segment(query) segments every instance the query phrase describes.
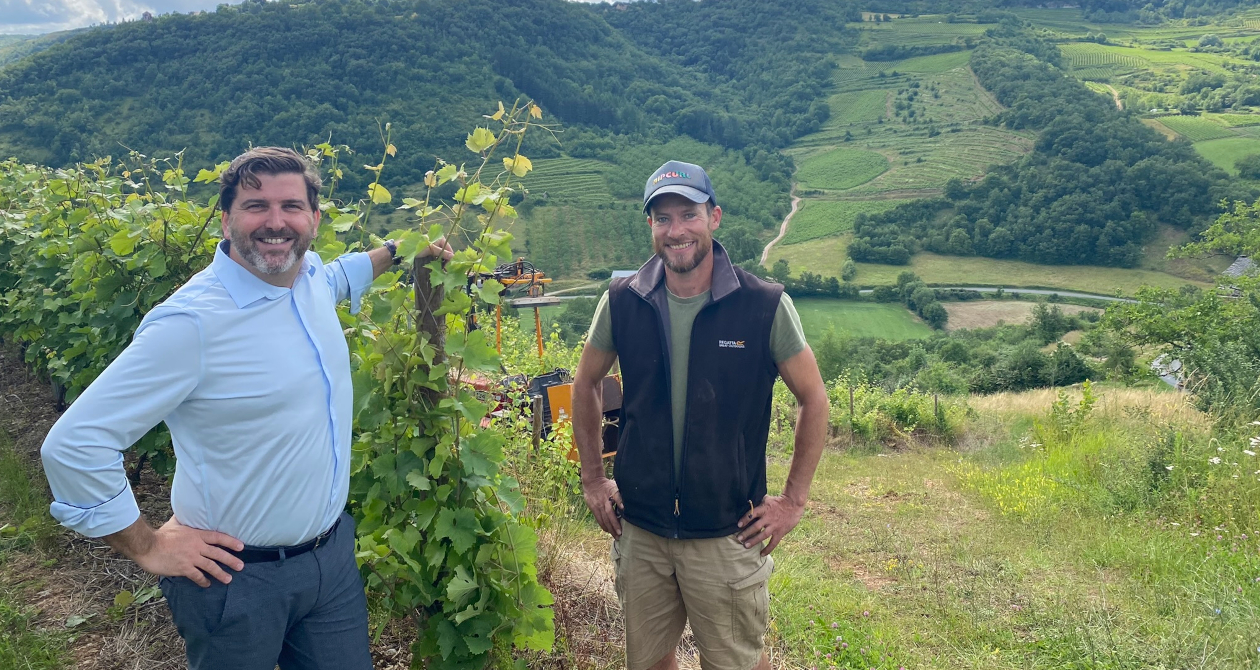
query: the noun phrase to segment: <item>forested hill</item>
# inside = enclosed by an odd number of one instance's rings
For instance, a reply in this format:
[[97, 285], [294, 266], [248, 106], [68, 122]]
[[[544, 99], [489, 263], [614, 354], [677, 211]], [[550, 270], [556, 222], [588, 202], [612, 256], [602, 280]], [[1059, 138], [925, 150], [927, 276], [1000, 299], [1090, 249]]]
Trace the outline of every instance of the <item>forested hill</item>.
[[[87, 31], [0, 71], [0, 154], [56, 165], [123, 151], [122, 145], [153, 155], [185, 149], [194, 165], [224, 160], [251, 144], [312, 144], [327, 140], [376, 151], [379, 122], [391, 122], [400, 157], [390, 172], [391, 182], [417, 182], [436, 154], [457, 147], [466, 131], [496, 99], [533, 98], [550, 118], [564, 124], [563, 150], [571, 155], [594, 155], [618, 145], [665, 142], [681, 134], [735, 149], [777, 148], [826, 119], [826, 105], [815, 104], [830, 71], [819, 55], [844, 40], [846, 13], [819, 0], [727, 0], [721, 3], [670, 2], [650, 8], [650, 17], [636, 8], [613, 22], [615, 11], [559, 0], [315, 0], [299, 4], [251, 1], [197, 16], [176, 15]], [[653, 36], [672, 34], [684, 38], [710, 7], [721, 22], [721, 50], [662, 49]], [[528, 148], [531, 156], [557, 155], [561, 147], [539, 134]], [[730, 66], [727, 57], [738, 57], [742, 65]]]

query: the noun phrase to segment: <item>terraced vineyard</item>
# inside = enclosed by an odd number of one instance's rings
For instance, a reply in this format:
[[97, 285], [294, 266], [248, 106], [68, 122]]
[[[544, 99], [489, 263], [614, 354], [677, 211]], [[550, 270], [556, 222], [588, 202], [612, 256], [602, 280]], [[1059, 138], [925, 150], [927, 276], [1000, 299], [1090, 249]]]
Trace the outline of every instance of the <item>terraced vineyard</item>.
[[525, 185], [533, 197], [553, 202], [594, 205], [607, 204], [614, 200], [603, 173], [612, 165], [601, 161], [589, 159], [556, 158], [552, 159], [540, 159], [534, 162], [534, 169], [525, 179]]
[[829, 200], [811, 199], [804, 202], [791, 221], [789, 233], [781, 243], [789, 245], [841, 234], [850, 231], [858, 215], [862, 213], [872, 214], [888, 210], [907, 200]]
[[1203, 114], [1204, 117], [1220, 123], [1228, 127], [1247, 127], [1260, 125], [1260, 114]]
[[1139, 57], [1117, 53], [1107, 46], [1093, 43], [1071, 43], [1059, 45], [1064, 56], [1068, 66], [1074, 75], [1081, 79], [1097, 81], [1108, 81], [1113, 78], [1133, 73], [1148, 66], [1148, 62]]
[[948, 23], [941, 14], [914, 18], [901, 18], [879, 23], [867, 22], [849, 25], [863, 32], [865, 41], [878, 44], [894, 44], [912, 46], [947, 44], [954, 43], [957, 39], [967, 37], [978, 37], [991, 26], [972, 23]]
[[1196, 116], [1165, 116], [1158, 119], [1160, 123], [1192, 142], [1196, 142], [1236, 136], [1233, 132], [1219, 123], [1207, 118]]

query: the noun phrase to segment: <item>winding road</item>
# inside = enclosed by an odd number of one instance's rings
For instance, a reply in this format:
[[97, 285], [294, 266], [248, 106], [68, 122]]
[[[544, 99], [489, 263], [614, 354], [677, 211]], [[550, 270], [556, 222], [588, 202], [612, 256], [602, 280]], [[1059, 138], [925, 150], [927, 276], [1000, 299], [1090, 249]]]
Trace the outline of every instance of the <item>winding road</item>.
[[763, 250], [760, 260], [760, 264], [764, 266], [767, 262], [768, 256], [773, 246], [786, 236], [790, 220], [798, 210], [801, 198], [795, 195], [795, 184], [793, 184], [791, 195], [791, 208], [781, 225], [780, 232], [774, 239], [769, 242]]

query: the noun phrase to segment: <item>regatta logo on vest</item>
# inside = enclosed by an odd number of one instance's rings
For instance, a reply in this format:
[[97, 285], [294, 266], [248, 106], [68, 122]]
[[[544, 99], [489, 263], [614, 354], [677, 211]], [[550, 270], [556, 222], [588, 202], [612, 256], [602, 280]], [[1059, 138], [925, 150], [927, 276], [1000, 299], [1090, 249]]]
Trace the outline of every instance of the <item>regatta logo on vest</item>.
[[670, 171], [657, 176], [653, 181], [653, 185], [665, 179], [675, 178], [682, 179], [690, 179], [690, 176], [686, 173], [674, 171]]
[[745, 349], [745, 341], [723, 340], [718, 340], [718, 348], [732, 348]]

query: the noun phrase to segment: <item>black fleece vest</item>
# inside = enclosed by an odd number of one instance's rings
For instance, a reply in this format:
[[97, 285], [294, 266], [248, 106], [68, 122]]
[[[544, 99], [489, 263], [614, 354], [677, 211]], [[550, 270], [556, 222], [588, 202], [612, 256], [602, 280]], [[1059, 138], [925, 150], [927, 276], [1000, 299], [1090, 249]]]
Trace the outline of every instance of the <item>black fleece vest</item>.
[[614, 472], [629, 522], [666, 538], [715, 538], [738, 532], [737, 521], [766, 495], [766, 445], [771, 415], [772, 390], [778, 371], [770, 350], [770, 332], [783, 289], [781, 285], [768, 283], [731, 265], [723, 249], [715, 242], [712, 299], [697, 315], [692, 330], [681, 472], [674, 472], [669, 329], [667, 297], [661, 260], [653, 258], [634, 276], [615, 280], [610, 287], [609, 298], [614, 343], [620, 362], [624, 390], [620, 434]]

